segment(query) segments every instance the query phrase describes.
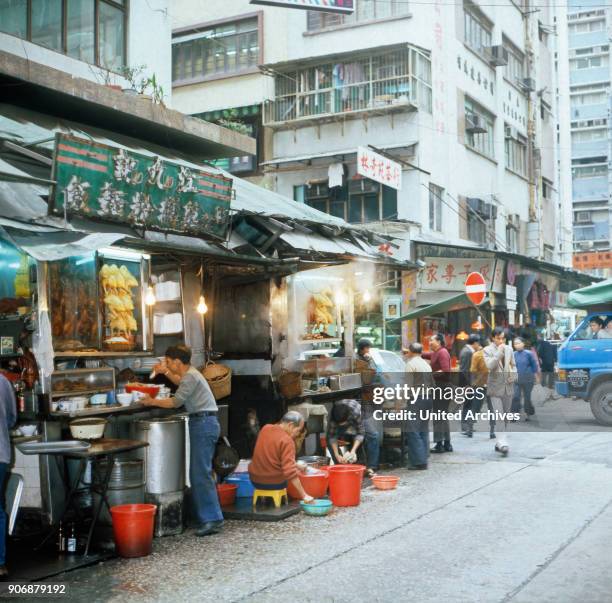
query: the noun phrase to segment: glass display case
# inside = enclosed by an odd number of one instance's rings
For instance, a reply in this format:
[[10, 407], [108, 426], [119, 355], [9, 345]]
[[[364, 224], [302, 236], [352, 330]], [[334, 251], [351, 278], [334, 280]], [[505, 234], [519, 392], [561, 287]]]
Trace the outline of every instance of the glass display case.
[[341, 357], [331, 357], [327, 358], [317, 358], [300, 361], [297, 364], [297, 370], [302, 373], [302, 379], [304, 388], [308, 390], [317, 391], [329, 385], [329, 378], [333, 376], [351, 374], [353, 369], [353, 362], [351, 358]]
[[145, 312], [143, 308], [142, 292], [143, 288], [143, 268], [139, 260], [131, 261], [125, 257], [115, 256], [110, 252], [99, 256], [99, 270], [98, 274], [101, 304], [102, 340], [102, 349], [108, 351], [127, 352], [144, 350], [145, 346], [143, 317]]
[[54, 371], [51, 375], [51, 381], [50, 396], [52, 399], [57, 398], [67, 398], [71, 396], [85, 396], [108, 392], [115, 389], [115, 370], [111, 367], [106, 368], [78, 369], [60, 371]]
[[134, 353], [149, 351], [152, 347], [152, 337], [148, 317], [149, 313], [143, 299], [143, 292], [149, 277], [149, 257], [130, 250], [109, 248], [92, 254], [49, 262], [48, 292], [54, 351], [64, 356]]
[[9, 320], [18, 316], [22, 316], [30, 311], [32, 303], [32, 297], [36, 289], [36, 268], [34, 260], [7, 241], [0, 239], [0, 318]]
[[64, 260], [49, 262], [49, 303], [54, 350], [58, 352], [74, 351], [79, 352], [95, 351], [100, 349], [99, 301], [96, 259], [96, 253], [87, 255], [71, 257]]

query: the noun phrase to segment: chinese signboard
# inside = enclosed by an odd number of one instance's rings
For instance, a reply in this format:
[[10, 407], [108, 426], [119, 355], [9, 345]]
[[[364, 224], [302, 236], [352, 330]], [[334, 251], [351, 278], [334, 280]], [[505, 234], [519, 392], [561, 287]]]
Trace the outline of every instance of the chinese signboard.
[[229, 222], [232, 181], [222, 175], [206, 172], [164, 160], [159, 157], [143, 155], [132, 151], [66, 135], [58, 135], [56, 139], [55, 157], [53, 166], [55, 185], [49, 211], [58, 214], [72, 214], [154, 230], [220, 237], [225, 237]]
[[494, 258], [475, 259], [471, 258], [459, 258], [425, 257], [424, 260], [426, 264], [420, 274], [420, 290], [429, 291], [464, 291], [466, 278], [471, 272], [479, 272], [484, 277], [487, 290], [498, 293], [503, 293], [503, 273], [505, 266], [505, 262]]
[[361, 175], [397, 190], [401, 190], [402, 178], [402, 169], [400, 164], [385, 157], [365, 147], [359, 147], [357, 155], [357, 172]]
[[355, 6], [355, 0], [251, 0], [251, 4], [255, 4], [313, 10], [318, 10], [327, 12], [348, 13], [353, 13]]

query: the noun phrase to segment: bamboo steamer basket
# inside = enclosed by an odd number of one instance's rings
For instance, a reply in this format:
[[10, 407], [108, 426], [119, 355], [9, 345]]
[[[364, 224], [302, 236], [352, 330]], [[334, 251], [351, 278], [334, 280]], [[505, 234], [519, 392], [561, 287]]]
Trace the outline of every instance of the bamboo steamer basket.
[[209, 361], [201, 371], [208, 383], [216, 400], [224, 398], [231, 394], [231, 368], [227, 366]]
[[302, 384], [302, 375], [300, 372], [283, 370], [278, 378], [278, 382], [281, 394], [284, 398], [289, 399], [300, 397], [303, 393]]

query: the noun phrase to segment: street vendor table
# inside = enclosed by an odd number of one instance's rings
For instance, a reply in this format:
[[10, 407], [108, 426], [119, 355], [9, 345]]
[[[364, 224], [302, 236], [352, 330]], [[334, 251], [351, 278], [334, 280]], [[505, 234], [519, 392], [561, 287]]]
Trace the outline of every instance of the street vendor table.
[[63, 476], [65, 486], [68, 492], [63, 512], [57, 524], [45, 538], [40, 546], [44, 545], [57, 531], [60, 523], [64, 520], [71, 507], [80, 519], [80, 511], [74, 500], [75, 495], [78, 491], [83, 489], [82, 482], [89, 459], [106, 460], [106, 470], [101, 482], [97, 484], [93, 482], [88, 486], [90, 490], [100, 495], [99, 501], [95, 504], [92, 522], [89, 529], [83, 557], [88, 555], [94, 531], [104, 503], [111, 510], [107, 498], [107, 492], [116, 456], [120, 454], [132, 451], [148, 446], [148, 442], [137, 440], [103, 438], [93, 442], [89, 448], [82, 450], [65, 450], [60, 449], [56, 452], [49, 452], [45, 454], [53, 454], [61, 465], [61, 459], [70, 458], [79, 459], [77, 474], [70, 484], [67, 469], [60, 467], [60, 472]]

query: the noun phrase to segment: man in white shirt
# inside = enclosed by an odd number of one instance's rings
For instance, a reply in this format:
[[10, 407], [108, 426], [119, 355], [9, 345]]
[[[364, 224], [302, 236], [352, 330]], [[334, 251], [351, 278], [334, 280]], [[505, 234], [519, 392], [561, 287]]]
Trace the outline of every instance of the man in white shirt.
[[[432, 408], [427, 397], [422, 397], [415, 400], [409, 405], [409, 409], [417, 413], [415, 420], [409, 421], [408, 429], [405, 435], [406, 446], [410, 463], [410, 468], [417, 470], [426, 470], [429, 453], [429, 442], [428, 419], [421, 418], [421, 412], [425, 413]], [[429, 363], [421, 357], [423, 350], [421, 343], [414, 342], [410, 344], [407, 351], [406, 372], [406, 380], [409, 387], [417, 388], [421, 386], [426, 388], [434, 385], [431, 367]]]

